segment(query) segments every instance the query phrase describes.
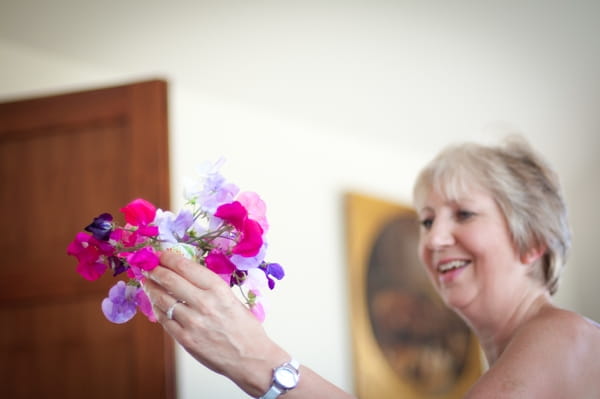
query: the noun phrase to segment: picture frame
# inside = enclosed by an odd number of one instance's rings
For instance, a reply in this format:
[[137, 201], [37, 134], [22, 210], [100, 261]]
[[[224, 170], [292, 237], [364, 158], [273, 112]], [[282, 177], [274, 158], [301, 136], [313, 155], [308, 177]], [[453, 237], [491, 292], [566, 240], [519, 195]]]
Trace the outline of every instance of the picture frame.
[[416, 212], [409, 206], [358, 193], [345, 193], [345, 209], [349, 295], [355, 389], [358, 399], [396, 399], [400, 397], [408, 399], [461, 399], [482, 373], [483, 367], [481, 352], [477, 339], [460, 318], [445, 306], [437, 295], [417, 257], [419, 228]]

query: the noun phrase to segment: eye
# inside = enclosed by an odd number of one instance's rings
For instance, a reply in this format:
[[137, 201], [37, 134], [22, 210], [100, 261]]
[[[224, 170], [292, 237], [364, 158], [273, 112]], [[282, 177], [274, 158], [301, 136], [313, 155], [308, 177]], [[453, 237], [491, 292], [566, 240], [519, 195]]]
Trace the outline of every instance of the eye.
[[429, 230], [431, 227], [433, 223], [433, 218], [425, 218], [420, 221], [421, 226], [426, 230]]
[[474, 216], [475, 216], [475, 213], [467, 210], [461, 209], [456, 212], [456, 219], [459, 221], [466, 221], [470, 219]]

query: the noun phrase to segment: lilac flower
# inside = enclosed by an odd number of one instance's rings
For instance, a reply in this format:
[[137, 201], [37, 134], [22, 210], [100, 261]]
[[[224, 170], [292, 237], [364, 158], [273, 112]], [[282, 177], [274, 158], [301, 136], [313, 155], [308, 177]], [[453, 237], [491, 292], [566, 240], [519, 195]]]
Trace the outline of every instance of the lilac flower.
[[246, 272], [246, 277], [241, 284], [249, 290], [247, 291], [252, 291], [255, 296], [261, 296], [261, 293], [267, 291], [268, 282], [265, 274], [262, 270], [255, 268], [256, 269], [251, 269]]
[[258, 267], [262, 264], [264, 259], [266, 255], [266, 243], [263, 243], [263, 245], [260, 249], [257, 255], [251, 257], [247, 257], [240, 255], [235, 254], [230, 257], [231, 262], [235, 265], [237, 269], [242, 270], [247, 270]]
[[212, 215], [221, 204], [232, 202], [239, 191], [239, 188], [235, 185], [231, 183], [224, 183], [219, 186], [208, 185], [198, 196], [198, 203], [201, 209]]
[[134, 286], [125, 284], [123, 281], [118, 281], [109, 291], [109, 296], [102, 301], [102, 310], [106, 318], [110, 321], [117, 324], [121, 324], [126, 322], [133, 318], [136, 313], [136, 296], [139, 289]]
[[92, 223], [86, 226], [84, 230], [90, 232], [97, 239], [101, 241], [108, 241], [111, 232], [113, 228], [111, 221], [113, 220], [113, 216], [108, 213], [103, 213], [94, 219]]
[[205, 163], [198, 168], [198, 173], [201, 179], [194, 181], [189, 181], [185, 183], [185, 198], [196, 203], [202, 211], [212, 214], [215, 212], [219, 205], [233, 201], [240, 189], [234, 184], [227, 182], [223, 176], [219, 173], [219, 169], [224, 162], [224, 159], [220, 159], [213, 164]]
[[158, 237], [161, 241], [171, 243], [181, 242], [187, 235], [187, 231], [194, 225], [194, 218], [192, 212], [186, 209], [181, 210], [177, 215], [170, 211], [163, 211], [159, 209], [157, 212], [154, 222], [158, 227], [159, 233]]

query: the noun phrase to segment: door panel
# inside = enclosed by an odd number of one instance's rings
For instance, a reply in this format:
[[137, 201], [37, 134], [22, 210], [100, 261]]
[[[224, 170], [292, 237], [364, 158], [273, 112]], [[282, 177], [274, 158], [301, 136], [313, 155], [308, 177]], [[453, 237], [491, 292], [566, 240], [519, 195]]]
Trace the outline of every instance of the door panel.
[[106, 320], [100, 311], [100, 303], [116, 280], [108, 274], [95, 282], [86, 281], [75, 272], [76, 260], [66, 255], [66, 246], [91, 219], [103, 212], [109, 212], [119, 219], [119, 208], [136, 197], [142, 197], [163, 208], [168, 208], [169, 202], [166, 82], [152, 81], [111, 88], [0, 104], [0, 199], [2, 239], [0, 243], [0, 318], [0, 397], [14, 398], [52, 397], [75, 398], [172, 398], [175, 394], [173, 372], [173, 343], [159, 325], [148, 322], [141, 314], [125, 325], [114, 325]]

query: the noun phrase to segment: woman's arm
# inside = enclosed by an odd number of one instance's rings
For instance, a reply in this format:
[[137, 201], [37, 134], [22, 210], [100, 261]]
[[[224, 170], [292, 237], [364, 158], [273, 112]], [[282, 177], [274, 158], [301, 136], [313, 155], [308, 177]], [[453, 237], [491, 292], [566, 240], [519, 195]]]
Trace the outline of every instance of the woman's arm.
[[[265, 393], [271, 384], [273, 369], [291, 359], [291, 355], [270, 339], [257, 319], [235, 296], [230, 288], [219, 276], [194, 262], [174, 253], [166, 252], [161, 255], [161, 266], [148, 273], [144, 288], [152, 301], [155, 314], [167, 332], [178, 342], [198, 361], [212, 370], [229, 378], [248, 394], [254, 397], [259, 397]], [[352, 396], [333, 385], [308, 368], [302, 365], [300, 369], [300, 379], [297, 387], [284, 395], [286, 399], [303, 398], [351, 398]], [[167, 317], [166, 312], [177, 301], [184, 301], [174, 307], [172, 320]]]

